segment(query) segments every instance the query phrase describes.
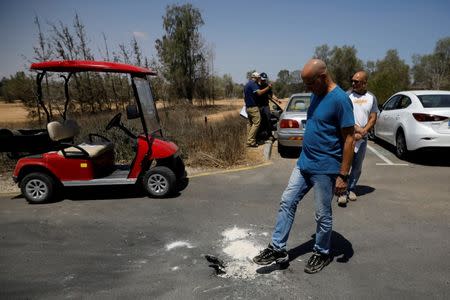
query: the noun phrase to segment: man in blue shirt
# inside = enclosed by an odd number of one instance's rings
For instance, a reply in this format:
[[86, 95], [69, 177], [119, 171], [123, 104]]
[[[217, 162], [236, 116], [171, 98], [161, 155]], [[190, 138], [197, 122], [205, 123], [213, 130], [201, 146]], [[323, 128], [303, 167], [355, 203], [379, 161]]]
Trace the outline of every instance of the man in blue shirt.
[[317, 224], [313, 254], [306, 264], [304, 271], [309, 274], [318, 272], [331, 262], [330, 244], [332, 229], [332, 205], [333, 194], [340, 195], [345, 194], [347, 187], [347, 181], [353, 155], [354, 125], [353, 107], [347, 94], [333, 82], [323, 61], [316, 59], [312, 59], [306, 64], [301, 72], [302, 79], [308, 89], [312, 92], [311, 103], [307, 113], [307, 124], [303, 144], [303, 149], [291, 175], [288, 185], [283, 193], [271, 242], [268, 247], [252, 260], [256, 263], [262, 265], [267, 265], [273, 263], [283, 263], [289, 261], [286, 245], [293, 222], [298, 204], [309, 190], [314, 186], [315, 218]]
[[263, 95], [271, 90], [272, 85], [270, 84], [266, 87], [262, 89], [259, 88], [257, 81], [260, 75], [256, 72], [253, 72], [250, 79], [244, 88], [244, 97], [247, 115], [248, 115], [247, 134], [247, 147], [257, 147], [256, 139], [256, 135], [261, 122], [261, 118], [259, 109], [257, 105], [257, 96]]

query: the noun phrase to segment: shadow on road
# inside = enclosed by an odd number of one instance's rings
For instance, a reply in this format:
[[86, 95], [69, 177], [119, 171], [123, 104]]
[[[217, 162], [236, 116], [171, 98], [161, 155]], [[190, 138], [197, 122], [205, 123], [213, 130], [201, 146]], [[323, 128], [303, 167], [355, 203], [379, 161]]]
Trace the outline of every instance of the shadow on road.
[[300, 155], [301, 149], [302, 148], [290, 147], [285, 147], [281, 154], [279, 152], [280, 157], [288, 159], [298, 159]]
[[[430, 148], [428, 149], [420, 149], [415, 151], [409, 152], [408, 157], [404, 160], [410, 163], [415, 164], [427, 166], [450, 166], [450, 148]], [[379, 139], [374, 140], [375, 143], [391, 152], [395, 155], [395, 147], [384, 141]]]
[[446, 167], [450, 166], [450, 149], [427, 149], [425, 150], [419, 150], [411, 153], [407, 160], [411, 163], [420, 165], [429, 166], [446, 166]]
[[144, 197], [145, 195], [144, 191], [136, 186], [128, 185], [129, 186], [123, 185], [125, 186], [109, 186], [87, 187], [72, 187], [64, 189], [64, 198], [70, 200], [109, 200], [131, 198], [137, 198]]
[[[90, 187], [78, 187], [66, 188], [64, 194], [65, 199], [77, 201], [98, 200], [116, 200], [134, 198], [141, 198], [146, 197], [151, 199], [143, 189], [138, 186], [134, 185], [125, 185], [123, 186], [112, 186]], [[175, 198], [182, 195], [178, 192], [170, 196], [164, 198]]]
[[[86, 187], [66, 187], [61, 195], [52, 202], [45, 203], [32, 205], [49, 205], [67, 200], [78, 201], [110, 200], [119, 200], [137, 198], [145, 198], [152, 199], [143, 189], [136, 186], [130, 185], [122, 185], [120, 186], [108, 186]], [[170, 196], [165, 197], [166, 199], [175, 198], [179, 197], [182, 193], [178, 192]], [[19, 194], [11, 199], [24, 199], [23, 195]]]
[[361, 185], [357, 185], [355, 191], [357, 196], [362, 196], [371, 193], [375, 191], [375, 188], [371, 187], [372, 186]]
[[[333, 230], [331, 238], [331, 245], [333, 260], [336, 259], [337, 262], [342, 263], [347, 263], [354, 254], [354, 251], [351, 242], [339, 233]], [[312, 235], [310, 240], [292, 249], [288, 250], [289, 261], [292, 261], [301, 256], [313, 251], [313, 249], [315, 242], [315, 235], [316, 234]], [[256, 270], [257, 273], [262, 274], [268, 274], [272, 272], [277, 270], [281, 270], [285, 269], [289, 267], [289, 262], [284, 264], [275, 264], [267, 266], [262, 267]]]

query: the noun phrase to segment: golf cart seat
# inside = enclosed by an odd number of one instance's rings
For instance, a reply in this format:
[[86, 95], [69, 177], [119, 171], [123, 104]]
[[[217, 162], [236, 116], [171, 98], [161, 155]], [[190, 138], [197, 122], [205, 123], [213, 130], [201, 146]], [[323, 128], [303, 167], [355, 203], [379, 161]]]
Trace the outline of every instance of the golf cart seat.
[[53, 149], [58, 149], [54, 147], [56, 147], [58, 143], [56, 143], [50, 139], [46, 129], [14, 129], [0, 128], [0, 152], [5, 152], [23, 155], [30, 154], [47, 152]]
[[84, 143], [77, 145], [70, 145], [73, 141], [74, 137], [80, 132], [80, 128], [76, 121], [72, 120], [66, 120], [62, 123], [55, 121], [48, 123], [47, 128], [49, 135], [51, 140], [61, 142], [68, 142], [69, 147], [59, 151], [58, 154], [62, 156], [73, 157], [87, 156], [92, 159], [98, 158], [107, 154], [114, 156], [114, 149], [113, 144], [109, 142], [100, 144], [92, 144]]

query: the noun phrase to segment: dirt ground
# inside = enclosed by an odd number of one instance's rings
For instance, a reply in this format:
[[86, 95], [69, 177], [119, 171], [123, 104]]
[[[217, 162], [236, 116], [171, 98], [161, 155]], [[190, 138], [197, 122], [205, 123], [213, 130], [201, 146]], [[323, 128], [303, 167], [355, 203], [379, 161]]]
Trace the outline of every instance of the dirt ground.
[[14, 123], [23, 122], [27, 120], [27, 116], [28, 112], [26, 110], [20, 102], [8, 103], [0, 102], [0, 123]]

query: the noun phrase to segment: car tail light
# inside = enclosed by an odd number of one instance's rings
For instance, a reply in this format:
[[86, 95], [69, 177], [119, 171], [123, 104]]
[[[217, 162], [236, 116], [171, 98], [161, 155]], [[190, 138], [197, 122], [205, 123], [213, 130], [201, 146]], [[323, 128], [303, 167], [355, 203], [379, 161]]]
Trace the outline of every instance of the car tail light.
[[280, 123], [280, 128], [299, 128], [299, 124], [296, 120], [288, 119], [282, 119]]
[[448, 117], [436, 115], [431, 114], [417, 113], [413, 113], [414, 118], [418, 121], [421, 122], [440, 121], [442, 121], [448, 119]]

